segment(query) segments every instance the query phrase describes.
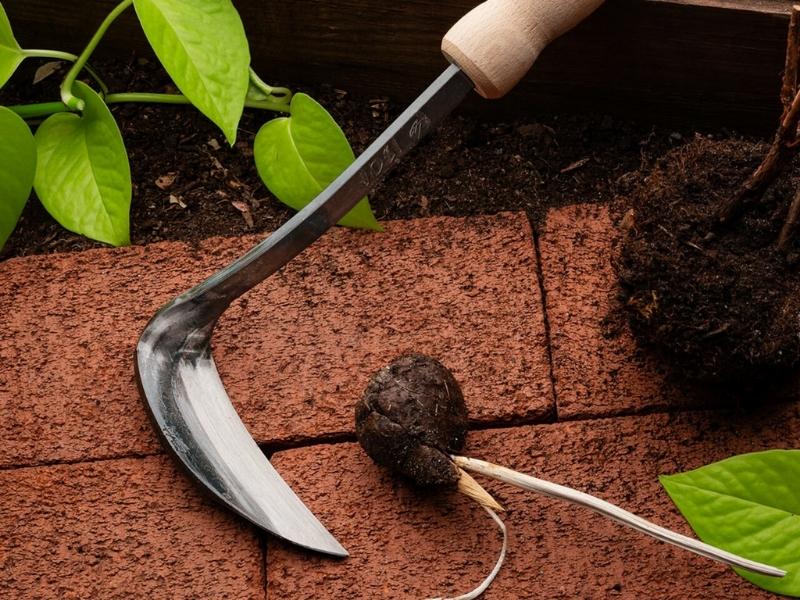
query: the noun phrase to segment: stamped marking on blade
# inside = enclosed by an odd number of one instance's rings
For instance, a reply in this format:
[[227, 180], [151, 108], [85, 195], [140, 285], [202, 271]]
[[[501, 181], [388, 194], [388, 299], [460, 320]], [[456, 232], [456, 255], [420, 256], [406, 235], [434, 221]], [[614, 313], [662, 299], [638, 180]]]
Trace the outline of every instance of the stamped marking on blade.
[[432, 121], [427, 115], [421, 114], [411, 125], [409, 131], [409, 138], [414, 142], [418, 142], [429, 133], [432, 127]]
[[[361, 171], [360, 176], [361, 182], [364, 187], [372, 189], [399, 160], [405, 152], [396, 139], [392, 139], [380, 152], [377, 156], [370, 161], [365, 169]], [[427, 135], [432, 127], [432, 121], [427, 115], [420, 113], [407, 127], [407, 135], [410, 142], [414, 145]]]
[[393, 139], [382, 150], [368, 165], [360, 174], [361, 182], [366, 188], [371, 189], [379, 182], [383, 179], [384, 174], [393, 166], [397, 163], [403, 152], [397, 141]]

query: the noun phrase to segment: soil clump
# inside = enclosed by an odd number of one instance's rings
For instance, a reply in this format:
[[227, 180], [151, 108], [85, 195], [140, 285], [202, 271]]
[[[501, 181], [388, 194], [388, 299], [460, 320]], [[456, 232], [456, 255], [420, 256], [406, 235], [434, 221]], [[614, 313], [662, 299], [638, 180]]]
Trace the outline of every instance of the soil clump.
[[767, 144], [732, 139], [721, 141], [698, 137], [693, 142], [667, 153], [627, 197], [620, 224], [624, 231], [616, 267], [633, 330], [640, 339], [670, 355], [681, 372], [688, 377], [715, 383], [756, 384], [790, 370], [800, 362], [800, 244], [795, 240], [781, 250], [777, 242], [797, 185], [798, 170], [790, 164], [759, 198], [752, 200], [737, 218], [721, 226], [719, 213], [748, 175], [754, 171], [768, 150]]
[[459, 479], [459, 471], [449, 456], [464, 447], [468, 426], [467, 411], [462, 392], [452, 373], [437, 360], [423, 355], [411, 354], [399, 358], [373, 375], [355, 411], [357, 438], [367, 453], [375, 462], [400, 474], [421, 486], [455, 485]]

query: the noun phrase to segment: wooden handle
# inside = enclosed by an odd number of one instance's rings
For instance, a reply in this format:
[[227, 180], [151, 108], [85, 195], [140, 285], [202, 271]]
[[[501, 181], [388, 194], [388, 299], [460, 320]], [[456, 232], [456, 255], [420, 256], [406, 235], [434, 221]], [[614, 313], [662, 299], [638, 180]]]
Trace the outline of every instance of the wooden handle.
[[442, 50], [449, 61], [459, 66], [471, 79], [482, 96], [492, 99], [502, 97], [512, 89], [529, 70], [543, 49], [552, 41], [578, 24], [602, 4], [604, 0], [488, 0], [474, 9], [461, 19], [446, 35], [442, 43]]

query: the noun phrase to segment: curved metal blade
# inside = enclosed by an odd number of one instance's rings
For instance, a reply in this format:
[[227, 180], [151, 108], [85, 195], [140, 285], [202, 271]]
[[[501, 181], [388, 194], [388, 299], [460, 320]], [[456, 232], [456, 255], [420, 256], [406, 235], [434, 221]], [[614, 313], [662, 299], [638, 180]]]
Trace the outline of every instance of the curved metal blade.
[[339, 177], [302, 211], [240, 259], [161, 309], [147, 326], [137, 345], [135, 365], [140, 390], [163, 441], [193, 477], [226, 506], [262, 528], [299, 546], [336, 556], [348, 556], [346, 551], [332, 536], [279, 476], [251, 437], [228, 398], [211, 355], [211, 336], [215, 323], [230, 303], [298, 255], [345, 215], [427, 132], [444, 119], [472, 89], [472, 83], [456, 66], [451, 66]]
[[[151, 414], [166, 444], [194, 478], [224, 504], [248, 520], [279, 537], [306, 548], [336, 556], [347, 556], [347, 552], [306, 507], [277, 473], [250, 435], [231, 403], [220, 379], [212, 357], [208, 352], [192, 357], [190, 353], [180, 353], [172, 357], [168, 355], [169, 343], [155, 346], [141, 343], [137, 352], [137, 369], [143, 394], [149, 399], [161, 397], [161, 401], [150, 404]], [[164, 395], [166, 378], [171, 392]], [[142, 367], [149, 369], [146, 375], [141, 372]]]

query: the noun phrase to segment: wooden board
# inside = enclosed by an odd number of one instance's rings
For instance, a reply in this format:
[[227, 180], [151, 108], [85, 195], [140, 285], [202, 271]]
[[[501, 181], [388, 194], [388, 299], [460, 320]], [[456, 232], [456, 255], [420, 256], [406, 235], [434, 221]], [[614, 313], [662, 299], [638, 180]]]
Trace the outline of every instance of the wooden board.
[[[498, 104], [474, 100], [469, 107], [505, 117], [555, 110], [596, 111], [663, 122], [723, 125], [739, 128], [772, 127], [778, 109], [777, 100], [790, 2], [782, 0], [610, 0], [593, 17], [546, 50], [536, 67], [515, 92]], [[268, 82], [323, 82], [372, 97], [387, 96], [403, 101], [411, 99], [446, 65], [438, 50], [442, 34], [477, 0], [293, 0], [287, 3], [264, 0], [235, 0], [250, 36], [255, 66]], [[21, 42], [29, 47], [55, 46], [77, 52], [115, 2], [111, 0], [84, 0], [66, 11], [58, 0], [7, 0], [3, 1]], [[146, 49], [146, 43], [131, 13], [113, 27], [102, 49], [125, 54]]]

